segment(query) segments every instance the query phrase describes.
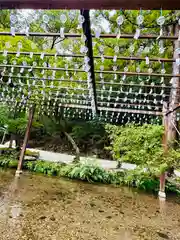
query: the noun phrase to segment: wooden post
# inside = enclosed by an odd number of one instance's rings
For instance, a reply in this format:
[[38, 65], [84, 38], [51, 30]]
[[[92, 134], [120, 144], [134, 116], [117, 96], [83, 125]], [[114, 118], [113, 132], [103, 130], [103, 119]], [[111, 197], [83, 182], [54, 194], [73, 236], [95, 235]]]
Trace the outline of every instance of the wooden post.
[[168, 116], [170, 115], [167, 115], [168, 111], [168, 105], [165, 101], [163, 104], [163, 122], [164, 128], [163, 143], [163, 147], [164, 153], [165, 155], [168, 151], [168, 140], [167, 142], [168, 138]]
[[20, 155], [18, 165], [16, 172], [16, 176], [19, 176], [22, 172], [22, 167], [25, 153], [28, 141], [30, 134], [30, 132], [32, 124], [35, 108], [35, 106], [34, 106], [30, 108], [29, 111], [29, 115], [28, 122], [25, 135], [24, 139], [23, 144]]
[[160, 177], [160, 182], [159, 197], [162, 198], [166, 198], [165, 188], [166, 174], [165, 172], [161, 174]]
[[[164, 131], [163, 142], [164, 154], [165, 156], [168, 152], [169, 145], [173, 145], [175, 138], [176, 140], [176, 111], [173, 111], [173, 109], [176, 109], [177, 105], [180, 101], [180, 93], [179, 89], [180, 85], [180, 81], [179, 77], [173, 77], [171, 81], [172, 83], [172, 87], [169, 102], [169, 112], [168, 110], [167, 103], [163, 104], [163, 122], [165, 130]], [[166, 173], [162, 173], [160, 177], [160, 184], [159, 197], [162, 198], [166, 198], [165, 189], [165, 187]], [[176, 50], [176, 49], [180, 48], [180, 41], [176, 40], [175, 42], [174, 40], [174, 48], [173, 58], [176, 59], [180, 56]], [[173, 63], [173, 74], [179, 74], [180, 72], [180, 66], [179, 66], [175, 63]], [[177, 23], [174, 27], [174, 35], [177, 36], [179, 35], [179, 27]]]
[[[168, 107], [166, 102], [164, 102], [163, 105], [163, 118], [164, 132], [162, 141], [163, 145], [163, 149], [164, 155], [166, 155], [168, 151], [168, 144], [167, 140], [168, 132], [168, 115], [166, 115], [167, 111], [168, 111]], [[165, 173], [161, 173], [160, 177], [159, 181], [160, 179], [160, 187], [159, 192], [158, 194], [160, 198], [164, 198], [165, 200], [166, 196], [165, 189], [166, 173], [164, 172]]]
[[90, 17], [89, 10], [81, 10], [81, 14], [84, 18], [85, 20], [82, 26], [83, 28], [83, 32], [86, 37], [85, 44], [88, 49], [87, 56], [89, 57], [89, 61], [88, 63], [90, 67], [90, 71], [91, 75], [89, 82], [89, 93], [91, 96], [91, 105], [93, 116], [95, 116], [96, 115], [98, 111], [97, 107], [96, 90], [95, 76], [94, 67], [93, 50], [92, 42], [92, 38], [90, 22]]
[[[169, 102], [169, 109], [170, 111], [174, 109], [180, 101], [180, 92], [178, 88], [180, 87], [180, 78], [178, 77], [173, 77], [171, 81], [172, 81], [172, 87]], [[168, 131], [167, 142], [171, 144], [176, 138], [176, 129], [172, 123], [172, 121], [175, 125], [175, 127], [177, 123], [176, 118], [176, 112], [174, 111], [175, 112], [171, 112], [168, 117]], [[174, 51], [173, 58], [175, 59], [179, 58], [179, 55], [177, 49], [180, 48], [180, 41], [176, 40], [175, 42], [174, 40]], [[179, 66], [175, 63], [173, 63], [173, 74], [179, 74], [180, 72], [180, 66]], [[180, 28], [178, 24], [176, 24], [174, 28], [174, 35], [177, 36], [179, 35], [179, 28]]]

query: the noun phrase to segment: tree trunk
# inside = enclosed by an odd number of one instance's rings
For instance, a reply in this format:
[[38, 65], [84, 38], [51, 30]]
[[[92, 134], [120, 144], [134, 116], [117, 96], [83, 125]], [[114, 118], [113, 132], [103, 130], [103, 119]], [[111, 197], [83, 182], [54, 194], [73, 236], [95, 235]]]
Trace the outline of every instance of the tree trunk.
[[15, 139], [16, 145], [16, 149], [19, 151], [21, 148], [21, 142], [19, 134], [18, 136], [17, 134]]
[[66, 132], [64, 132], [64, 133], [67, 138], [71, 143], [76, 152], [76, 156], [74, 160], [75, 162], [79, 162], [80, 160], [80, 152], [78, 147], [74, 140], [71, 136], [71, 135]]
[[5, 139], [6, 135], [7, 132], [5, 131], [3, 135], [3, 137], [1, 143], [2, 144], [4, 144]]
[[9, 145], [9, 148], [12, 148], [14, 138], [14, 134], [11, 134]]

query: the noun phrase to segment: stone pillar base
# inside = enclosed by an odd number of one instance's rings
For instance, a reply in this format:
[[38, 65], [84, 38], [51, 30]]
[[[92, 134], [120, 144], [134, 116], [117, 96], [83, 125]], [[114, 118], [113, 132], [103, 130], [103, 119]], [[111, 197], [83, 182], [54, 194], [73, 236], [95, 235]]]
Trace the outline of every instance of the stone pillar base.
[[164, 198], [165, 200], [166, 196], [166, 193], [161, 191], [159, 191], [158, 194], [159, 198]]
[[15, 176], [18, 177], [22, 174], [22, 170], [16, 170]]

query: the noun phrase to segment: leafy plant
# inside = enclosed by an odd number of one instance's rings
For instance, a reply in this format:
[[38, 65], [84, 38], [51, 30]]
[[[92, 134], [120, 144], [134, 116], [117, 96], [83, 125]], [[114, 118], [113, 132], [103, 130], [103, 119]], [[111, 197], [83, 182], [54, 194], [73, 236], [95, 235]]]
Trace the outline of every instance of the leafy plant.
[[125, 176], [124, 179], [126, 185], [136, 187], [140, 189], [142, 189], [146, 191], [158, 191], [159, 187], [159, 180], [155, 173], [153, 173], [149, 171], [147, 171], [147, 169], [138, 168], [134, 170], [127, 171]]
[[0, 167], [7, 168], [9, 164], [10, 159], [9, 158], [0, 156]]
[[15, 168], [16, 170], [18, 163], [18, 161], [16, 160], [11, 159], [8, 164], [8, 167], [11, 168]]
[[[125, 185], [131, 187], [135, 187], [147, 191], [158, 191], [159, 185], [159, 180], [154, 172], [146, 171], [140, 168], [130, 171], [122, 171], [116, 172], [112, 171], [108, 171], [102, 168], [95, 164], [84, 163], [80, 163], [67, 165], [63, 163], [56, 163], [41, 161], [29, 161], [23, 163], [23, 168], [33, 172], [45, 174], [52, 176], [68, 177], [68, 178], [81, 180], [83, 181], [87, 181], [91, 183], [97, 182], [100, 183], [108, 184]], [[17, 168], [18, 161], [11, 158], [7, 158], [0, 156], [0, 167], [7, 168], [7, 167], [12, 168]], [[167, 190], [173, 192], [180, 193], [180, 191], [175, 184], [171, 183], [172, 182], [167, 182]]]
[[162, 154], [162, 145], [161, 145], [163, 130], [163, 126], [145, 124], [141, 126], [136, 125], [116, 126], [111, 125], [107, 124], [106, 127], [106, 131], [108, 132], [110, 140], [110, 146], [107, 148], [111, 150], [114, 159], [119, 161], [124, 162], [134, 163], [138, 165], [140, 164], [144, 164], [150, 161], [154, 158], [154, 155]]
[[107, 171], [100, 167], [95, 165], [81, 164], [77, 164], [75, 165], [68, 165], [64, 168], [63, 168], [61, 172], [61, 176], [65, 176], [70, 178], [79, 179], [85, 181], [91, 182], [110, 183], [117, 183], [116, 175], [113, 172]]
[[180, 152], [179, 148], [175, 149], [169, 148], [167, 153], [165, 155], [163, 148], [162, 141], [162, 137], [164, 130], [162, 126], [156, 125], [151, 125], [145, 124], [141, 126], [136, 125], [116, 126], [107, 124], [106, 126], [106, 130], [109, 134], [110, 144], [107, 149], [110, 149], [114, 159], [119, 161], [120, 163], [123, 162], [135, 163], [136, 165], [141, 166], [141, 170], [145, 168], [150, 172], [156, 172], [156, 176], [166, 171], [172, 167], [177, 168], [180, 166]]
[[0, 157], [4, 158], [3, 157], [7, 158], [6, 157], [8, 158], [9, 157], [13, 159], [17, 159], [19, 156], [19, 151], [18, 151], [15, 149], [11, 148], [7, 148], [3, 147], [4, 148], [0, 148], [0, 153], [2, 156]]

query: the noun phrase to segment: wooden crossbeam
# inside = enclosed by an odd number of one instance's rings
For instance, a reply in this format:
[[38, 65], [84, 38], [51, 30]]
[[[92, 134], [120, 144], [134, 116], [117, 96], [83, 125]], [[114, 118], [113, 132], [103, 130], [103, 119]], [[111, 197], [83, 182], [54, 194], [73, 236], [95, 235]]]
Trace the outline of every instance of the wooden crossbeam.
[[124, 0], [45, 0], [41, 1], [35, 0], [0, 0], [0, 7], [6, 9], [22, 8], [45, 9], [123, 9], [131, 9], [129, 10], [142, 8], [145, 9], [160, 9], [160, 8], [173, 10], [174, 9], [180, 9], [180, 7], [179, 0], [170, 0], [172, 1], [166, 0], [128, 0], [130, 1]]
[[164, 115], [168, 116], [171, 112], [172, 113], [177, 110], [180, 109], [180, 102], [175, 108], [169, 111]]
[[[174, 36], [169, 35], [164, 35], [160, 36], [152, 34], [142, 34], [144, 35], [140, 35], [138, 39], [150, 39], [157, 40], [157, 37], [160, 41], [161, 39], [163, 40], [167, 39], [168, 40], [178, 40], [178, 35]], [[60, 37], [60, 33], [42, 32], [30, 32], [29, 31], [28, 36], [44, 37]], [[72, 33], [65, 33], [64, 36], [66, 38], [81, 38], [81, 34]], [[112, 38], [116, 39], [117, 38], [117, 34], [102, 34], [101, 33], [100, 38], [107, 39]], [[121, 37], [121, 39], [134, 39], [134, 34], [122, 34]], [[0, 32], [0, 36], [12, 36], [12, 33], [10, 32]], [[13, 37], [20, 36], [27, 36], [26, 33], [17, 32]], [[93, 39], [96, 36], [92, 34]]]

